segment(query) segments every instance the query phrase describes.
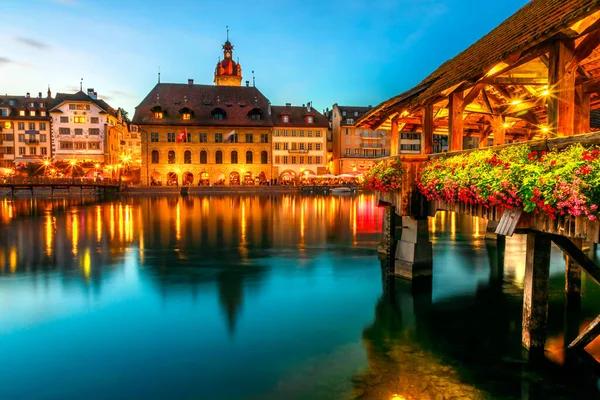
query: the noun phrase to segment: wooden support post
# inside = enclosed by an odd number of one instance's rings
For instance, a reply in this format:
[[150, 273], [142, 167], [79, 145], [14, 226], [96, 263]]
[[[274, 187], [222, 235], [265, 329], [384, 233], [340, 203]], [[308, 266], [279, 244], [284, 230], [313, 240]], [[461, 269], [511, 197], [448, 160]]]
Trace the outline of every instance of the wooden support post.
[[542, 233], [534, 232], [529, 232], [527, 236], [526, 263], [523, 308], [522, 337], [522, 343], [525, 348], [529, 350], [532, 355], [543, 353], [546, 337], [549, 279], [550, 249], [551, 243], [550, 236]]
[[398, 117], [396, 117], [391, 120], [391, 133], [390, 152], [390, 156], [396, 156], [400, 154], [400, 144], [401, 140], [399, 131], [398, 126], [399, 124]]
[[548, 114], [548, 126], [550, 130], [550, 134], [554, 136], [571, 136], [574, 134], [575, 116], [575, 83], [577, 63], [571, 63], [574, 51], [574, 44], [573, 40], [558, 40], [550, 46], [550, 52], [548, 74], [548, 82], [550, 94], [547, 98]]
[[504, 121], [503, 117], [498, 115], [494, 115], [492, 119], [492, 130], [494, 134], [494, 138], [493, 142], [494, 146], [504, 145], [505, 143], [506, 128], [504, 126]]
[[423, 107], [422, 118], [422, 132], [421, 143], [422, 154], [433, 154], [433, 143], [434, 127], [433, 108], [433, 104], [428, 104]]
[[488, 147], [488, 141], [489, 135], [493, 127], [489, 126], [485, 127], [480, 135], [478, 147], [480, 148], [484, 148]]
[[452, 151], [462, 150], [463, 146], [463, 109], [462, 105], [463, 101], [463, 92], [452, 92], [449, 97], [449, 101], [448, 105], [449, 113], [448, 119], [449, 123], [448, 129], [449, 135], [449, 150]]
[[575, 107], [574, 134], [579, 134], [586, 133], [590, 131], [590, 93], [585, 93], [583, 85], [579, 85], [576, 87], [575, 98]]
[[596, 283], [600, 284], [600, 268], [570, 239], [566, 237], [557, 235], [551, 235], [552, 240], [559, 248], [580, 265], [590, 278], [592, 278]]
[[590, 343], [598, 336], [600, 335], [600, 315], [595, 320], [590, 323], [587, 328], [582, 331], [579, 335], [568, 347], [569, 350], [580, 350], [586, 347]]
[[[580, 296], [581, 288], [581, 273], [582, 269], [580, 265], [573, 258], [567, 254], [565, 254], [566, 262], [566, 277], [565, 288], [567, 296]], [[582, 248], [582, 239], [572, 239], [573, 243], [580, 249]]]

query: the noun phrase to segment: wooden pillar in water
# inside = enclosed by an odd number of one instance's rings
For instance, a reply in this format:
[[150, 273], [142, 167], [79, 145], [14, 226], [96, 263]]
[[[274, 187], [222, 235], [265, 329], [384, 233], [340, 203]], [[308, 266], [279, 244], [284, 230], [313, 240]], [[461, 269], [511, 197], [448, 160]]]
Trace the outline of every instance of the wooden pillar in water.
[[531, 355], [543, 354], [546, 337], [548, 305], [549, 275], [550, 256], [551, 240], [549, 235], [537, 232], [528, 232], [527, 237], [526, 262], [523, 307], [522, 336], [522, 343], [525, 348], [529, 350]]
[[448, 119], [449, 123], [448, 129], [449, 135], [449, 151], [453, 151], [462, 150], [463, 146], [463, 92], [452, 92], [449, 97], [449, 101], [448, 105], [449, 113]]
[[[569, 255], [565, 255], [566, 267], [566, 274], [565, 289], [567, 296], [574, 296], [579, 297], [581, 292], [581, 275], [582, 269], [580, 265], [571, 257]], [[578, 248], [582, 248], [582, 239], [572, 239], [572, 241]]]

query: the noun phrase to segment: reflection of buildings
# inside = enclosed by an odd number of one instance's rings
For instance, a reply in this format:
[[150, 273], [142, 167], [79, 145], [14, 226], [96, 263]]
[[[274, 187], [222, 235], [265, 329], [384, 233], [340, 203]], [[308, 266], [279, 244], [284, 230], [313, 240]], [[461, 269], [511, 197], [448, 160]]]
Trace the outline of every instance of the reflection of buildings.
[[[124, 268], [124, 259], [133, 251], [140, 276], [154, 284], [163, 296], [184, 291], [193, 295], [199, 290], [211, 292], [215, 288], [229, 332], [234, 332], [249, 287], [261, 284], [268, 274], [268, 260], [276, 249], [284, 263], [287, 256], [297, 257], [314, 248], [330, 245], [365, 244], [378, 232], [381, 210], [375, 207], [375, 197], [362, 195], [354, 197], [250, 196], [137, 198], [86, 205], [86, 200], [74, 199], [45, 200], [41, 199], [0, 200], [0, 275], [33, 273], [42, 275], [55, 270], [65, 282], [100, 288], [103, 280]], [[375, 243], [366, 246], [375, 255]]]

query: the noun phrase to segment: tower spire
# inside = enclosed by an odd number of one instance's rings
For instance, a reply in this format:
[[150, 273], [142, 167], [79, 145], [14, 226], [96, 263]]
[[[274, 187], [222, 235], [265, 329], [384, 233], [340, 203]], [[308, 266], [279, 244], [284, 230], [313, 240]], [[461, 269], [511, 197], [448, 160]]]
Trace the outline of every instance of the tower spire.
[[226, 34], [227, 37], [227, 41], [229, 41], [229, 33], [228, 24], [226, 27], [227, 36]]
[[80, 83], [80, 91], [82, 91], [82, 88], [83, 78], [81, 78]]
[[161, 79], [160, 65], [158, 68], [158, 83], [160, 84], [161, 82], [160, 77]]

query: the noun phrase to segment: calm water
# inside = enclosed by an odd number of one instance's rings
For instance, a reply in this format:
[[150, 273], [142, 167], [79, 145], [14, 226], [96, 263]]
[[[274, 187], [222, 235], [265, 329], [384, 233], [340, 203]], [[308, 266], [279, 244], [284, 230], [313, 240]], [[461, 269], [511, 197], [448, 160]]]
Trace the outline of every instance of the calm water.
[[[484, 240], [485, 221], [441, 213], [430, 222], [434, 253], [433, 291], [429, 294], [414, 294], [407, 282], [383, 279], [375, 248], [379, 239], [381, 212], [372, 196], [351, 197], [258, 196], [191, 198], [133, 198], [93, 203], [89, 200], [0, 199], [0, 399], [457, 399], [543, 399], [600, 398], [596, 377], [586, 372], [574, 373], [562, 366], [565, 325], [582, 328], [600, 313], [600, 293], [593, 282], [584, 278], [581, 314], [572, 321], [564, 319], [564, 263], [558, 249], [553, 252], [547, 360], [535, 369], [522, 363], [520, 340], [525, 245], [523, 237], [508, 238], [505, 251]], [[600, 359], [600, 344], [594, 342], [587, 349]], [[504, 263], [504, 278], [498, 273]]]

